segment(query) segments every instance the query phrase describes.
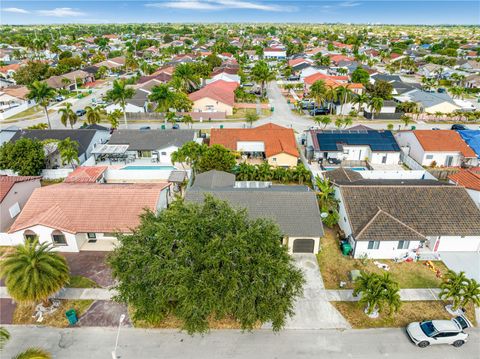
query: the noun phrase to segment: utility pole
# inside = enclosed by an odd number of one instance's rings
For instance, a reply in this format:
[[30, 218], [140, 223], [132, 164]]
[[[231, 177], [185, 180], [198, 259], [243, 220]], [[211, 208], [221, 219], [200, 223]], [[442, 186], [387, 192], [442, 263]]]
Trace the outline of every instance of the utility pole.
[[112, 354], [112, 359], [116, 359], [118, 358], [116, 352], [118, 345], [120, 330], [122, 324], [125, 318], [125, 314], [121, 314], [119, 321], [117, 333], [115, 345], [114, 349], [111, 354]]

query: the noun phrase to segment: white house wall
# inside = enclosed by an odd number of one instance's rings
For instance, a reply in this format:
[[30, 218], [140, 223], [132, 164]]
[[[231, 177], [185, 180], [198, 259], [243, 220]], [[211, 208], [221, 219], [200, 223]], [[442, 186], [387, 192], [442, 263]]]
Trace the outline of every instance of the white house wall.
[[395, 165], [399, 163], [400, 159], [400, 152], [372, 152], [371, 155], [370, 159], [370, 163], [375, 164], [382, 164], [385, 162], [382, 162], [383, 158], [386, 157], [386, 161], [385, 164], [391, 165]]
[[439, 245], [432, 243], [429, 247], [434, 250], [436, 246], [436, 251], [480, 251], [480, 234], [477, 236], [467, 236], [463, 237], [459, 236], [442, 236], [438, 239]]
[[398, 245], [398, 241], [379, 241], [379, 249], [368, 249], [368, 241], [356, 241], [355, 246], [354, 258], [358, 258], [362, 257], [366, 255], [370, 258], [375, 259], [391, 259], [398, 258], [402, 257], [420, 247], [420, 241], [411, 241], [408, 249], [397, 249]]
[[[17, 231], [13, 233], [9, 234], [9, 236], [11, 243], [10, 245], [16, 245], [24, 243], [24, 235], [25, 231], [29, 230], [34, 232], [38, 237], [40, 243], [48, 243], [53, 244], [52, 233], [55, 229], [48, 227], [40, 225], [36, 225], [22, 230]], [[79, 250], [75, 234], [65, 232], [61, 231], [65, 236], [66, 241], [68, 245], [56, 246], [53, 247], [53, 251], [68, 252], [78, 252]]]

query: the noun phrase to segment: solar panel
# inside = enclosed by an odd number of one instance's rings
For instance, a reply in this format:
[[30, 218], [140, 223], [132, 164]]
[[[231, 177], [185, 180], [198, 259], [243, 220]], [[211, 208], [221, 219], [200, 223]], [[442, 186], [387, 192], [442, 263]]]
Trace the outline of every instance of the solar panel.
[[401, 151], [391, 131], [355, 131], [341, 130], [339, 131], [325, 131], [317, 132], [317, 138], [319, 145], [321, 151], [338, 151], [342, 145], [369, 145], [372, 151]]

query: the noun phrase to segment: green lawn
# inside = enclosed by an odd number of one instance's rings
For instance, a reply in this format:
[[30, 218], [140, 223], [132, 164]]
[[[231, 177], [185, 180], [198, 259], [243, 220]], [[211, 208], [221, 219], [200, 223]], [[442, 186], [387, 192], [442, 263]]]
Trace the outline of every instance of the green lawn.
[[[354, 259], [348, 256], [343, 256], [340, 250], [338, 241], [336, 238], [336, 231], [326, 228], [325, 235], [321, 240], [321, 250], [317, 257], [324, 283], [326, 288], [331, 289], [339, 289], [340, 280], [347, 283], [346, 288], [353, 288], [353, 284], [349, 279], [349, 275], [350, 271], [356, 269], [371, 272], [382, 273], [384, 271], [373, 264], [373, 260], [367, 260], [365, 263], [358, 259]], [[398, 282], [401, 288], [438, 288], [441, 282], [441, 278], [437, 278], [435, 272], [426, 267], [423, 261], [407, 263], [408, 262], [396, 263], [392, 260], [378, 260], [379, 262], [387, 264], [390, 266], [389, 272], [394, 280]], [[434, 264], [442, 273], [447, 273], [447, 267], [440, 261], [435, 261]]]
[[71, 276], [70, 278], [70, 282], [67, 286], [67, 287], [72, 288], [99, 288], [100, 286], [94, 281], [86, 277], [80, 276]]
[[[369, 318], [364, 312], [364, 307], [357, 302], [331, 302], [342, 315], [347, 319], [354, 329], [394, 327], [406, 327], [410, 322], [437, 319], [451, 319], [452, 317], [444, 308], [447, 303], [440, 301], [410, 301], [408, 302], [403, 302], [402, 306], [398, 312], [392, 316], [389, 315], [388, 310], [382, 312], [379, 318], [375, 319]], [[476, 326], [473, 304], [466, 307], [467, 312], [466, 317]]]

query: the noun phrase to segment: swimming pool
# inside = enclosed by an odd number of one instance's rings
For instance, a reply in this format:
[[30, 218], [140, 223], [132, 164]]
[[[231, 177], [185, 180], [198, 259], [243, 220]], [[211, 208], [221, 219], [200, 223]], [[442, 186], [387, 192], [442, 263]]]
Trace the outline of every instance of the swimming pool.
[[161, 170], [168, 171], [175, 170], [177, 169], [173, 166], [165, 166], [147, 165], [129, 165], [131, 166], [126, 166], [120, 169], [123, 170]]
[[[364, 167], [363, 167], [343, 167], [354, 171], [364, 171], [368, 169]], [[327, 171], [331, 171], [339, 168], [341, 167], [325, 167], [326, 172]]]

